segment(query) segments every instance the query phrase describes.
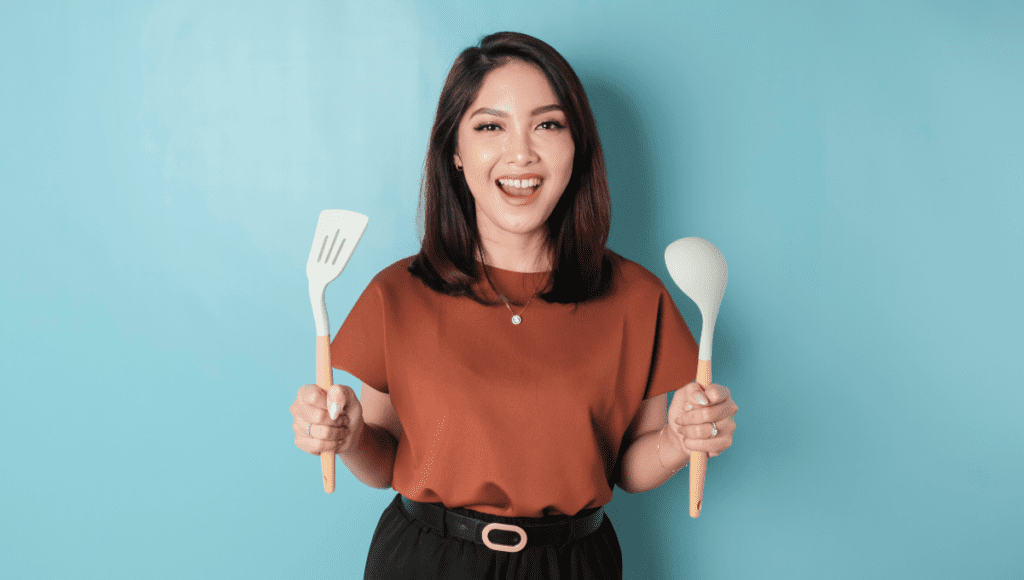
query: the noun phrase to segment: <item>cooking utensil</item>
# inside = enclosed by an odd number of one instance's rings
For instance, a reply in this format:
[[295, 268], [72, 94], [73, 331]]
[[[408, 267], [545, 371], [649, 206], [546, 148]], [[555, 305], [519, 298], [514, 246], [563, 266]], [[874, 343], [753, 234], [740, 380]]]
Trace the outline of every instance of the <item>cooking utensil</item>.
[[[361, 214], [345, 210], [325, 210], [320, 213], [306, 268], [309, 285], [309, 292], [317, 333], [316, 353], [317, 369], [317, 385], [326, 392], [333, 383], [333, 373], [331, 364], [329, 323], [325, 300], [325, 292], [328, 284], [337, 278], [349, 260], [368, 223], [368, 218]], [[333, 493], [335, 485], [335, 465], [334, 452], [325, 452], [320, 454], [325, 493]]]
[[[698, 237], [686, 237], [673, 242], [666, 248], [665, 257], [667, 268], [673, 280], [685, 294], [695, 302], [702, 314], [702, 327], [700, 341], [696, 382], [704, 387], [712, 383], [711, 359], [713, 331], [728, 277], [727, 264], [720, 250], [710, 242]], [[700, 516], [708, 453], [693, 451], [690, 460], [690, 515], [694, 518]]]

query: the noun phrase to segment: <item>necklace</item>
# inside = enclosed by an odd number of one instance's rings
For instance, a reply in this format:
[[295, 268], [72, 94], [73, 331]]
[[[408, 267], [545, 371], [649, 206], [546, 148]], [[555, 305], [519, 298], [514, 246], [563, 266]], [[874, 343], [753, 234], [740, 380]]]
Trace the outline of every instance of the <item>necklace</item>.
[[518, 315], [513, 311], [508, 300], [504, 296], [499, 293], [498, 295], [503, 301], [509, 310], [513, 315], [511, 320], [514, 325], [519, 325], [522, 321], [521, 315], [529, 305], [532, 300], [536, 295], [530, 298], [530, 299], [526, 304]]
[[532, 301], [537, 294], [532, 295], [518, 315], [513, 311], [509, 302], [502, 294], [497, 291], [487, 272], [486, 264], [483, 260], [482, 250], [480, 250], [480, 256], [481, 264], [483, 264], [483, 270], [491, 287], [502, 301], [504, 302], [506, 306], [512, 314], [511, 322], [515, 325], [519, 325], [522, 321], [522, 314]]

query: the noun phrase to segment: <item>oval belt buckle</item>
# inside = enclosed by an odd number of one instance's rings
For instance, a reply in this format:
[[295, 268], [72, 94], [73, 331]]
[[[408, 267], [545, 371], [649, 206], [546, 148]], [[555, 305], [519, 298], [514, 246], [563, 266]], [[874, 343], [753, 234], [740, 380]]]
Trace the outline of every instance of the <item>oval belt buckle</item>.
[[[525, 547], [527, 540], [527, 535], [524, 529], [516, 525], [497, 523], [489, 523], [483, 528], [482, 535], [483, 543], [489, 548], [493, 550], [507, 552], [519, 552]], [[510, 545], [496, 544], [489, 539], [489, 533], [493, 530], [499, 530], [512, 531], [518, 533], [522, 539], [515, 545]]]

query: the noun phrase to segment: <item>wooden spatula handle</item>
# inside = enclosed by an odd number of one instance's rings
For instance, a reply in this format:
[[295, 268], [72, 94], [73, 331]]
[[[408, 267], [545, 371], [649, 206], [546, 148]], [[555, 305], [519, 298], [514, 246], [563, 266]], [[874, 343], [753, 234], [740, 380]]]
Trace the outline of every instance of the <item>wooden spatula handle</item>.
[[[333, 383], [333, 372], [331, 364], [330, 347], [330, 336], [317, 336], [317, 385], [326, 392]], [[335, 487], [335, 461], [334, 452], [322, 452], [321, 459], [323, 481], [325, 492], [332, 493]]]
[[[690, 516], [695, 519], [701, 514], [702, 503], [708, 455], [706, 452], [692, 451], [690, 461]], [[712, 373], [711, 360], [704, 360], [698, 359], [696, 382], [703, 387], [712, 384]]]

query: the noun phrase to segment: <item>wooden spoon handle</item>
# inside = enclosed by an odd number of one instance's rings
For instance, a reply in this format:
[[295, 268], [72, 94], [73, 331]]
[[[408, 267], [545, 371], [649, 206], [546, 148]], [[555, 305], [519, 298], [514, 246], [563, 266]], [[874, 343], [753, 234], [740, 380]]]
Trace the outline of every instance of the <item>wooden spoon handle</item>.
[[[702, 504], [708, 452], [692, 451], [690, 461], [690, 516], [695, 519], [700, 515]], [[698, 359], [696, 382], [703, 388], [712, 383], [712, 373], [711, 360]]]
[[[330, 336], [317, 336], [317, 385], [326, 392], [333, 383], [333, 373], [330, 354]], [[321, 461], [324, 489], [326, 493], [333, 493], [335, 486], [335, 461], [334, 452], [321, 452]]]

